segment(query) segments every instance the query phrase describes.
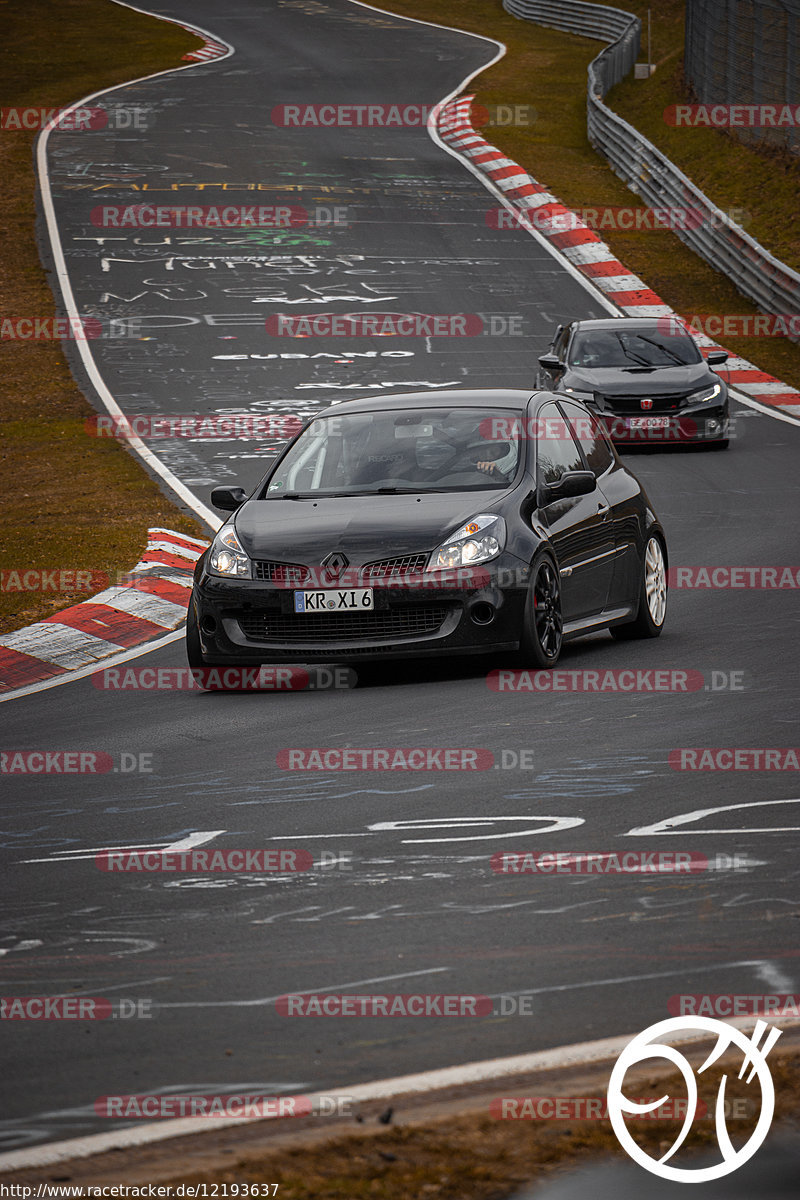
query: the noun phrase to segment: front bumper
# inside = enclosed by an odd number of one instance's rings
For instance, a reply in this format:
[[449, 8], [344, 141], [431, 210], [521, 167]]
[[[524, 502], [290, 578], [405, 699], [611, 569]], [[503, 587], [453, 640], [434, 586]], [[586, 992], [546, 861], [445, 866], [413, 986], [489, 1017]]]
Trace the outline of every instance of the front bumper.
[[607, 407], [603, 410], [593, 409], [603, 422], [613, 442], [618, 445], [652, 447], [691, 443], [713, 443], [729, 437], [729, 419], [727, 401], [724, 405], [701, 405], [681, 409], [674, 413], [644, 412], [640, 414], [617, 413]]
[[465, 572], [422, 573], [409, 580], [373, 581], [374, 610], [350, 613], [294, 613], [294, 589], [253, 580], [230, 580], [211, 575], [199, 565], [191, 602], [195, 607], [203, 657], [207, 665], [360, 661], [514, 651], [519, 646], [528, 584], [528, 564], [505, 552], [492, 562]]

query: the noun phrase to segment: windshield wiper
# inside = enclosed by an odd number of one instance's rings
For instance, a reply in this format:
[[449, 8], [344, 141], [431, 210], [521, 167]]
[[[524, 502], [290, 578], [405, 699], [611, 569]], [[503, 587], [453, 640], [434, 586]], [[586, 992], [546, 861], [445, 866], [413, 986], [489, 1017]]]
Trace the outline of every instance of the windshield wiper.
[[618, 333], [613, 334], [617, 339], [621, 349], [624, 355], [643, 366], [652, 366], [653, 364], [646, 359], [629, 350], [623, 343]]
[[679, 355], [677, 355], [662, 344], [657, 342], [652, 339], [639, 335], [639, 340], [640, 340], [656, 347], [671, 358], [673, 359], [675, 364], [683, 366], [689, 365], [681, 359]]
[[445, 487], [381, 487], [369, 494], [413, 494], [424, 495], [434, 493], [450, 493], [454, 489]]

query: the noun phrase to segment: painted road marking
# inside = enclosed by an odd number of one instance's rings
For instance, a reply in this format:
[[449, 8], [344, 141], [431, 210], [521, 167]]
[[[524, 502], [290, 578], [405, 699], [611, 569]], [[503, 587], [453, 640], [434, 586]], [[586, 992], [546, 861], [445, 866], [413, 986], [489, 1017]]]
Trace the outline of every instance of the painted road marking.
[[[291, 992], [295, 995], [302, 995], [335, 992], [343, 989], [378, 983], [391, 982], [403, 979], [448, 972], [453, 969], [449, 967], [438, 967], [386, 976], [369, 978], [322, 987], [309, 988]], [[247, 1000], [179, 1002], [158, 1003], [158, 1008], [207, 1008], [230, 1007], [259, 1007], [273, 1004], [288, 993], [284, 991], [278, 995]]]
[[97, 854], [124, 851], [136, 851], [164, 854], [183, 851], [205, 844], [226, 832], [226, 830], [216, 830], [212, 831], [199, 831], [171, 843], [130, 844], [89, 848], [55, 852], [52, 856], [20, 861], [24, 863], [50, 863], [80, 861], [94, 858]]
[[706, 828], [676, 829], [674, 826], [692, 824], [707, 816], [730, 811], [775, 805], [800, 804], [800, 799], [782, 799], [779, 800], [755, 801], [696, 810], [659, 821], [647, 826], [636, 827], [628, 831], [624, 836], [700, 835], [705, 834], [723, 835], [751, 833], [793, 832], [800, 830], [800, 826], [758, 827], [744, 827], [713, 829]]

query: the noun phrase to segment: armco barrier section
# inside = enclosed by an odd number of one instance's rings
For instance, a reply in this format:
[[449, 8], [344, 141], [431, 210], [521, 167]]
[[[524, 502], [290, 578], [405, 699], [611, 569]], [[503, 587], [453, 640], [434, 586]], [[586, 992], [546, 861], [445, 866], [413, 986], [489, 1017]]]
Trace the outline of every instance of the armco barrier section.
[[505, 10], [517, 17], [611, 43], [588, 66], [587, 115], [588, 136], [593, 147], [606, 157], [616, 174], [654, 208], [690, 209], [697, 213], [696, 228], [675, 229], [676, 234], [713, 267], [727, 275], [738, 289], [764, 312], [780, 315], [800, 312], [800, 275], [775, 257], [724, 214], [691, 180], [647, 139], [603, 103], [608, 90], [629, 72], [639, 51], [640, 21], [631, 13], [601, 5], [550, 0], [503, 0]]

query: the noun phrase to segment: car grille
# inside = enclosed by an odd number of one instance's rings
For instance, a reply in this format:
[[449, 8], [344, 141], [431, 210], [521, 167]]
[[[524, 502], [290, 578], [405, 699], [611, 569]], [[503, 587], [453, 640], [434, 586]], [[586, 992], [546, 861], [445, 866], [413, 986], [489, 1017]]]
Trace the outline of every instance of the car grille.
[[[428, 556], [428, 552], [401, 556], [370, 562], [360, 567], [347, 567], [348, 586], [353, 586], [351, 575], [357, 572], [359, 579], [366, 587], [373, 581], [395, 580], [423, 572]], [[320, 586], [313, 576], [324, 572], [324, 568], [313, 569], [302, 564], [257, 559], [254, 563], [254, 576], [256, 580], [271, 583], [281, 587], [302, 587], [311, 580], [311, 586]], [[326, 586], [336, 587], [336, 576], [332, 575]]]
[[285, 586], [300, 586], [307, 581], [311, 573], [307, 566], [300, 564], [286, 563], [274, 561], [254, 561], [255, 579]]
[[433, 634], [440, 628], [448, 614], [448, 606], [433, 604], [407, 604], [384, 610], [357, 613], [309, 613], [289, 614], [266, 612], [239, 613], [237, 619], [242, 633], [250, 641], [277, 643], [326, 643], [374, 638]]
[[[602, 397], [606, 407], [616, 413], [626, 415], [668, 414], [678, 411], [683, 405], [686, 399], [686, 394], [677, 394], [661, 395], [644, 392], [640, 395], [606, 395]], [[642, 396], [653, 400], [652, 408], [643, 409], [641, 405]]]
[[374, 561], [366, 564], [359, 569], [366, 585], [373, 580], [384, 580], [390, 578], [398, 578], [423, 572], [428, 556], [427, 552], [422, 554], [409, 555]]

